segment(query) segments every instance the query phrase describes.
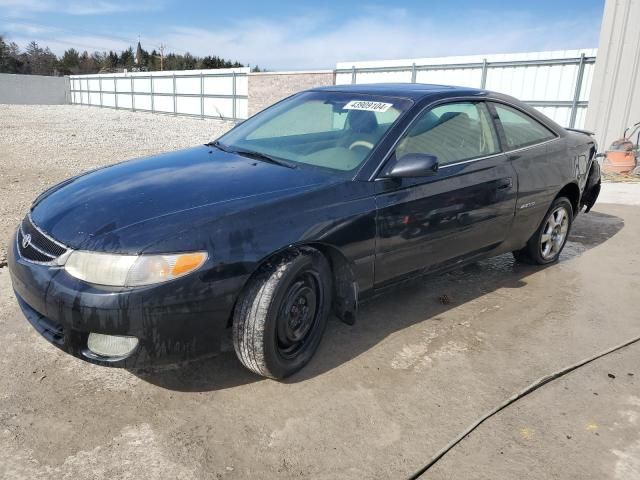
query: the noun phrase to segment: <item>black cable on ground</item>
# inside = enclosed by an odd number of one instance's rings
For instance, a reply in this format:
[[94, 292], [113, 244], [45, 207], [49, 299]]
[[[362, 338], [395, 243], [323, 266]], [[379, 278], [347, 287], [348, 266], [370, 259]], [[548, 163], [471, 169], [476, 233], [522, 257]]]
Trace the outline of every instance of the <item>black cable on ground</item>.
[[477, 420], [452, 441], [434, 455], [428, 463], [408, 478], [408, 480], [415, 480], [424, 474], [460, 442], [477, 428], [484, 422], [502, 410], [548, 383], [557, 379], [573, 371], [602, 357], [622, 349], [640, 341], [640, 336], [593, 356], [539, 379], [518, 393], [509, 398], [495, 408], [484, 415]]

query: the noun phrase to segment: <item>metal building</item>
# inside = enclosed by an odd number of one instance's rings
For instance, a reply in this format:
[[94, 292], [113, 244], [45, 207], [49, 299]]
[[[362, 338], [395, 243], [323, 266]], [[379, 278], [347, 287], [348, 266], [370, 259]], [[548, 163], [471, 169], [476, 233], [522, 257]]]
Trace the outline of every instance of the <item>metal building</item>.
[[612, 141], [622, 136], [625, 127], [640, 121], [640, 0], [606, 0], [600, 35], [598, 54], [585, 124], [585, 128], [595, 132], [601, 149], [605, 149]]

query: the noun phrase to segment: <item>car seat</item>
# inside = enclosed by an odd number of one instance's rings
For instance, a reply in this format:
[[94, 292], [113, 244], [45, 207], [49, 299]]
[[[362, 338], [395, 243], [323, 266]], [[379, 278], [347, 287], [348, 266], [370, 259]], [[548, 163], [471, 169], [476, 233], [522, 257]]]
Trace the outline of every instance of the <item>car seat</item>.
[[343, 136], [339, 142], [339, 146], [349, 148], [355, 141], [361, 141], [376, 145], [379, 138], [379, 125], [374, 112], [361, 110], [350, 110], [346, 117]]

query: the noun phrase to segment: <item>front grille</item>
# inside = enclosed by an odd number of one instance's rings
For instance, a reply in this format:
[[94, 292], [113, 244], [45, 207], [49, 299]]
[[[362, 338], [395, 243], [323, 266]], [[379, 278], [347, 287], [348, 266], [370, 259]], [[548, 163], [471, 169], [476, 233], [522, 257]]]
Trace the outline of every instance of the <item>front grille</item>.
[[67, 248], [44, 233], [33, 223], [29, 215], [27, 215], [22, 222], [17, 234], [17, 244], [20, 255], [25, 259], [30, 261], [42, 263], [48, 263], [54, 261], [60, 256], [67, 252]]

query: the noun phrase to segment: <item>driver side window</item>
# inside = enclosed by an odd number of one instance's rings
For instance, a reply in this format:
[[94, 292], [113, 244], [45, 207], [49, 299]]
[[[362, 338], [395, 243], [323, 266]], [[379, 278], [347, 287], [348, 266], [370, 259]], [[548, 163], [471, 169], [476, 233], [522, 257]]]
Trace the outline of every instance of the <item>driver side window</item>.
[[500, 151], [495, 131], [489, 113], [485, 104], [481, 102], [457, 102], [438, 106], [423, 113], [406, 133], [396, 148], [396, 158], [415, 153], [436, 155], [440, 166], [495, 154]]

